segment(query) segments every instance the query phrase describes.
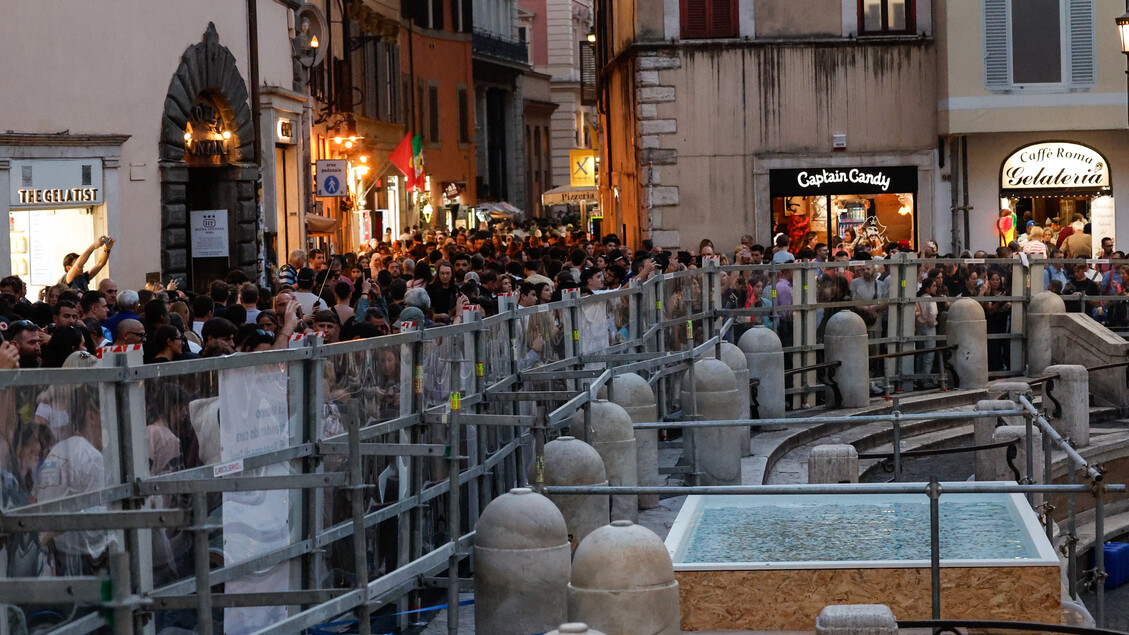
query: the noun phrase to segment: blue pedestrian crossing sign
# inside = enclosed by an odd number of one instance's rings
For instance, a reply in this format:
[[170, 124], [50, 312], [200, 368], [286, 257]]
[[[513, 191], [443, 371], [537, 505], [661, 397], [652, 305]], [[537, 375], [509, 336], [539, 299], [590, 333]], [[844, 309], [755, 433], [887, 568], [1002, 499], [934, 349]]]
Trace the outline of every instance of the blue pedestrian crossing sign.
[[344, 197], [347, 193], [347, 188], [344, 183], [347, 169], [347, 160], [317, 160], [316, 165], [316, 183], [317, 197]]

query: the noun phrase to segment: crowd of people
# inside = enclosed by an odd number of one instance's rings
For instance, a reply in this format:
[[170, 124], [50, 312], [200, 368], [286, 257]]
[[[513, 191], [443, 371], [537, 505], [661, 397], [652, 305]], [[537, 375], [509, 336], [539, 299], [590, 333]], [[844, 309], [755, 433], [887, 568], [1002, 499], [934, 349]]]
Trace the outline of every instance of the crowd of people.
[[[746, 234], [731, 252], [703, 239], [696, 251], [667, 252], [644, 240], [636, 250], [611, 234], [596, 241], [566, 228], [531, 225], [505, 231], [411, 231], [395, 239], [389, 234], [354, 253], [328, 254], [319, 249], [292, 251], [270, 285], [257, 284], [239, 269], [193, 293], [173, 282], [123, 290], [110, 278], [94, 281], [115, 243], [103, 236], [81, 254], [68, 254], [60, 281], [32, 299], [19, 276], [0, 279], [0, 369], [51, 367], [83, 368], [98, 365], [97, 349], [112, 344], [140, 345], [146, 364], [285, 348], [294, 334], [318, 332], [329, 343], [389, 335], [406, 321], [428, 328], [461, 322], [464, 307], [477, 304], [487, 316], [497, 312], [501, 296], [509, 294], [520, 308], [556, 302], [570, 289], [586, 296], [624, 287], [657, 274], [701, 267], [705, 258], [716, 257], [721, 265], [750, 265], [720, 272], [722, 309], [763, 309], [740, 319], [733, 336], [755, 324], [775, 329], [785, 346], [795, 344], [793, 268], [771, 267], [803, 259], [821, 263], [816, 280], [816, 325], [820, 338], [829, 318], [842, 309], [858, 313], [874, 340], [884, 335], [892, 269], [883, 261], [904, 250], [919, 256], [915, 329], [919, 347], [935, 347], [950, 302], [959, 297], [979, 297], [992, 335], [1010, 331], [1011, 277], [1019, 256], [1061, 258], [1060, 238], [1071, 255], [1088, 254], [1090, 227], [1085, 223], [1050, 235], [1031, 225], [1022, 239], [993, 253], [945, 254], [973, 260], [969, 263], [928, 262], [942, 256], [931, 239], [917, 252], [906, 242], [883, 245], [881, 258], [858, 247], [833, 251], [816, 239], [797, 248], [783, 235], [766, 248]], [[41, 389], [0, 391], [0, 479], [4, 508], [81, 493], [103, 483], [103, 431], [95, 388], [51, 386]], [[172, 382], [153, 386], [147, 416], [151, 473], [205, 465], [218, 460], [218, 440], [201, 432], [201, 421], [219, 421], [214, 388], [191, 390]], [[347, 401], [373, 417], [395, 417], [399, 411], [400, 363], [397, 350], [378, 348], [369, 361], [327, 363], [326, 434], [340, 433]], [[1127, 326], [1126, 302], [1103, 301], [1099, 296], [1129, 295], [1129, 267], [1101, 262], [1064, 267], [1049, 263], [1044, 269], [1043, 288], [1065, 295], [1067, 310], [1083, 312], [1112, 326]], [[22, 536], [6, 544], [10, 575], [35, 576], [47, 571], [88, 574], [104, 567], [108, 533], [69, 532], [56, 536]], [[580, 314], [581, 352], [593, 352], [627, 338], [628, 301], [618, 298], [607, 303], [587, 303]], [[563, 356], [563, 320], [549, 310], [524, 316], [518, 364], [525, 368]], [[704, 280], [693, 277], [671, 280], [663, 318], [677, 317], [678, 300], [690, 300], [686, 315], [701, 306]], [[1008, 339], [989, 339], [990, 369], [1006, 370], [1011, 362]], [[929, 376], [935, 363], [932, 355], [917, 356], [917, 375]], [[1105, 237], [1096, 256], [1115, 260], [1123, 257]], [[676, 328], [665, 330], [667, 338], [702, 338]], [[509, 342], [488, 342], [507, 358]], [[833, 305], [849, 300], [874, 302], [849, 307]], [[666, 350], [680, 349], [684, 341], [671, 341]], [[377, 371], [351, 367], [371, 363]]]

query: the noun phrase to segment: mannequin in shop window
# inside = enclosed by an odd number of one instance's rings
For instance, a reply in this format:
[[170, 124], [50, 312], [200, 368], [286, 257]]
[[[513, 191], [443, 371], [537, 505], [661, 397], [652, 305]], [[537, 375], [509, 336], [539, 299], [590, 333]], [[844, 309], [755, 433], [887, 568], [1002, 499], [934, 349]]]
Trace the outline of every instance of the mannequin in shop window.
[[[83, 292], [88, 290], [90, 280], [106, 266], [115, 241], [111, 236], [101, 236], [81, 254], [69, 253], [63, 259], [64, 276], [60, 279], [59, 284], [66, 284], [76, 291]], [[102, 248], [93, 267], [88, 271], [84, 269], [89, 258], [98, 247]]]

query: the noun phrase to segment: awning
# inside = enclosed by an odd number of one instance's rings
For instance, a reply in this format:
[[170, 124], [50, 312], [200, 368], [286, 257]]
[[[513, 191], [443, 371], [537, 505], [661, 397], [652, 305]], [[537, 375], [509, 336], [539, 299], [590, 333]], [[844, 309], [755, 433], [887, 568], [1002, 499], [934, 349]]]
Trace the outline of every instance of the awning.
[[596, 187], [574, 187], [569, 185], [554, 188], [547, 191], [542, 194], [542, 205], [546, 206], [575, 203], [594, 203], [598, 202], [597, 193]]
[[307, 231], [308, 234], [334, 234], [338, 229], [339, 222], [338, 219], [323, 216], [315, 214], [307, 213], [305, 216]]
[[491, 218], [498, 220], [514, 220], [519, 219], [523, 216], [523, 211], [504, 201], [494, 201], [490, 202], [480, 202], [476, 205], [478, 209], [488, 212]]

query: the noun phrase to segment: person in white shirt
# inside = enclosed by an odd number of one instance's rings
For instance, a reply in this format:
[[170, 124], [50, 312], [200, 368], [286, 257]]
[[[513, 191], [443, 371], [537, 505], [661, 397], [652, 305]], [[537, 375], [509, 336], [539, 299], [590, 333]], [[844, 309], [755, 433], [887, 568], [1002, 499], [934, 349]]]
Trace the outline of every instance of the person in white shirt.
[[307, 267], [302, 269], [298, 272], [297, 281], [298, 290], [293, 293], [294, 299], [297, 300], [301, 308], [303, 316], [311, 315], [316, 311], [329, 309], [322, 299], [312, 292], [316, 278], [316, 275], [313, 269]]
[[259, 295], [258, 287], [254, 284], [249, 282], [243, 285], [240, 289], [239, 296], [239, 301], [246, 310], [247, 316], [246, 323], [255, 323], [260, 312], [257, 306]]

